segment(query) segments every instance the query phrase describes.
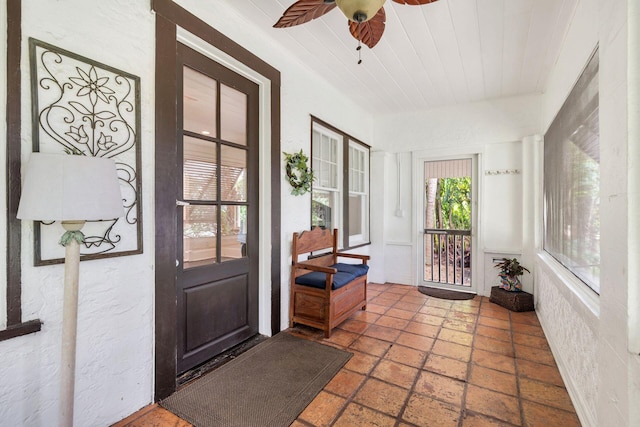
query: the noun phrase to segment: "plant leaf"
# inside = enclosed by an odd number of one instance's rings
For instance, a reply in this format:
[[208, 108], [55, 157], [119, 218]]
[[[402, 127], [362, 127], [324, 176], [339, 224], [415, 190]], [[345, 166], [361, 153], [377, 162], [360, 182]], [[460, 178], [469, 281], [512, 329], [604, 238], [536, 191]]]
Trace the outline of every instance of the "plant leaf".
[[382, 7], [371, 20], [361, 23], [359, 23], [349, 20], [349, 29], [353, 37], [360, 41], [370, 48], [373, 48], [380, 40], [385, 30], [386, 14]]
[[275, 28], [281, 28], [294, 26], [302, 24], [324, 15], [337, 6], [335, 2], [326, 3], [324, 0], [299, 0], [287, 9], [279, 20], [274, 25]]

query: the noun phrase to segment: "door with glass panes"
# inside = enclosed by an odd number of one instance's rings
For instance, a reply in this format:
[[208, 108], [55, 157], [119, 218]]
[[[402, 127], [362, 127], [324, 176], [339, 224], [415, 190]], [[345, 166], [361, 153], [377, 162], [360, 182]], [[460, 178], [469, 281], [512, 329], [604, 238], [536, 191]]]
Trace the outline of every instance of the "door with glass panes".
[[257, 178], [258, 166], [257, 128], [258, 118], [258, 88], [256, 84], [183, 45], [179, 45], [178, 90], [179, 113], [177, 142], [178, 156], [182, 161], [177, 167], [181, 178], [177, 198], [177, 234], [178, 242], [177, 277], [178, 331], [177, 338], [178, 374], [188, 370], [255, 335], [258, 329], [258, 286], [257, 279], [258, 257]]

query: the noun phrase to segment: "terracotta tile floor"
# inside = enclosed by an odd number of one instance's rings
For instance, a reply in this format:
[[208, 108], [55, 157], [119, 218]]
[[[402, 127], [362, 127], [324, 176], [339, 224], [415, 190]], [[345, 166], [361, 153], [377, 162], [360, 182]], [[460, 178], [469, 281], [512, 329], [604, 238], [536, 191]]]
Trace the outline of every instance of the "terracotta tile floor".
[[[330, 339], [324, 339], [321, 332], [303, 326], [290, 329], [290, 333], [353, 352], [353, 357], [293, 423], [292, 427], [327, 426], [521, 426], [568, 427], [580, 425], [537, 318], [534, 312], [519, 313], [511, 312], [482, 297], [467, 301], [451, 301], [426, 297], [414, 287], [390, 284], [369, 284], [368, 309], [355, 314], [334, 331]], [[116, 427], [181, 426], [191, 425], [156, 405], [152, 405], [119, 422]]]

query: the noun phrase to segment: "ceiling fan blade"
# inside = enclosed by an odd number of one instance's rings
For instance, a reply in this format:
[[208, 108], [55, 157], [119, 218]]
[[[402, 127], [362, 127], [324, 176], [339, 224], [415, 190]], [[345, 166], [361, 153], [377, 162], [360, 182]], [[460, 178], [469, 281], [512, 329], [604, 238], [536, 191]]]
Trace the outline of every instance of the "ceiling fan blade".
[[349, 28], [352, 35], [370, 48], [373, 48], [380, 40], [385, 30], [386, 14], [382, 7], [371, 20], [362, 23], [358, 23], [353, 21], [349, 21]]
[[400, 4], [415, 5], [422, 5], [432, 3], [438, 0], [392, 0], [395, 2]]
[[290, 27], [302, 24], [324, 15], [336, 7], [335, 1], [328, 2], [324, 0], [299, 0], [287, 9], [282, 16], [273, 27], [278, 28]]

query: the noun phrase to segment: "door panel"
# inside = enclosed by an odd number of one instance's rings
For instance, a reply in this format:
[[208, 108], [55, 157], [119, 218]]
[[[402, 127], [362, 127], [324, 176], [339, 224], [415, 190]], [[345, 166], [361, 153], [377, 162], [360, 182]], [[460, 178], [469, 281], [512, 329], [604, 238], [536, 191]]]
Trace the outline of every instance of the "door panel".
[[[186, 318], [186, 351], [191, 352], [221, 337], [243, 328], [247, 323], [248, 315], [246, 302], [248, 298], [248, 275], [238, 276], [208, 283], [205, 283], [193, 288], [185, 290], [185, 304], [186, 310], [189, 314]], [[216, 317], [221, 317], [228, 320], [225, 322], [211, 322], [207, 320]]]
[[185, 46], [179, 45], [179, 60], [178, 74], [183, 83], [179, 101], [178, 158], [182, 159], [182, 164], [177, 166], [183, 179], [177, 196], [178, 264], [177, 287], [178, 321], [178, 374], [188, 370], [256, 334], [258, 329], [258, 286], [257, 279], [258, 255], [256, 245], [258, 232], [257, 201], [257, 168], [258, 86]]

